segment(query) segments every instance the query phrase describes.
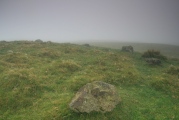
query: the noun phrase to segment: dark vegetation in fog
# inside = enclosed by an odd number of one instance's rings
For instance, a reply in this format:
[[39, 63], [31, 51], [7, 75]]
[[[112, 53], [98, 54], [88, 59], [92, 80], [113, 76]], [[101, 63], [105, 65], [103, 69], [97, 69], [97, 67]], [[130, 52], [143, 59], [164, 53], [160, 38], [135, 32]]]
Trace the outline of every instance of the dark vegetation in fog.
[[156, 50], [151, 49], [153, 50], [149, 50], [143, 53], [142, 56], [142, 57], [147, 58], [157, 58], [162, 60], [166, 60], [167, 58], [167, 57], [161, 54], [160, 51]]

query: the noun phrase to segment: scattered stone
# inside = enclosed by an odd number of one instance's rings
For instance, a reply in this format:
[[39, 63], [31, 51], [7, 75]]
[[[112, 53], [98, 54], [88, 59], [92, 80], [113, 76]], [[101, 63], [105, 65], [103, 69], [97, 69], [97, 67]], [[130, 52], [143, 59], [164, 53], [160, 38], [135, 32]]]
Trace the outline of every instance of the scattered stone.
[[88, 44], [83, 44], [85, 45], [83, 46], [90, 47], [90, 45]]
[[122, 51], [126, 52], [130, 52], [133, 53], [133, 51], [134, 51], [132, 46], [123, 46], [122, 49]]
[[146, 58], [145, 61], [150, 64], [154, 65], [158, 65], [161, 64], [161, 60], [160, 60], [156, 58]]
[[71, 109], [76, 112], [84, 112], [89, 113], [93, 111], [102, 112], [107, 112], [112, 111], [115, 107], [121, 100], [115, 87], [115, 86], [112, 85], [101, 81], [94, 81], [96, 82], [89, 83], [85, 85], [77, 92], [75, 96], [72, 100], [70, 104], [69, 103], [70, 109]]
[[44, 42], [40, 39], [36, 39], [35, 42], [42, 43]]

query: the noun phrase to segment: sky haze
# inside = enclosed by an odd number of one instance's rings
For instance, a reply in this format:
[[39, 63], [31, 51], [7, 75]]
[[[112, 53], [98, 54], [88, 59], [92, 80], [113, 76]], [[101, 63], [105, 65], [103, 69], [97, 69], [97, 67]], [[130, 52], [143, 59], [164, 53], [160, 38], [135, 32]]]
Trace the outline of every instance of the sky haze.
[[0, 40], [30, 40], [41, 39], [45, 41], [52, 40], [50, 41], [60, 42], [99, 41], [115, 41], [140, 42], [159, 43], [179, 45], [179, 0], [0, 0]]

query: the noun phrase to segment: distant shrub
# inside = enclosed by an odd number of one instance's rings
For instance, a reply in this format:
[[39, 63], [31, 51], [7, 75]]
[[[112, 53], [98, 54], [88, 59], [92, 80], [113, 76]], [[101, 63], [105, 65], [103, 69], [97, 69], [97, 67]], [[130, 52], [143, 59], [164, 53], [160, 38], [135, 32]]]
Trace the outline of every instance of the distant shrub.
[[161, 54], [160, 51], [155, 50], [151, 49], [153, 50], [149, 50], [143, 53], [142, 57], [147, 58], [157, 58], [162, 60], [166, 60], [167, 58], [167, 57]]

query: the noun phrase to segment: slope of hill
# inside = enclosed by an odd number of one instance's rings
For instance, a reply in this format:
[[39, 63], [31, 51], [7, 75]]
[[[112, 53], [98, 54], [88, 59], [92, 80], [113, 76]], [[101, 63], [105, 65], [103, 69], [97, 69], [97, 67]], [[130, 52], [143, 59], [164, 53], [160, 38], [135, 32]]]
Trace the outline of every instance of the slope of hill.
[[[0, 119], [5, 120], [47, 120], [51, 119], [60, 120], [106, 120], [110, 119], [117, 120], [141, 120], [146, 119], [150, 120], [157, 119], [155, 120], [168, 119], [179, 119], [179, 72], [178, 74], [179, 66], [179, 60], [172, 60], [162, 61], [162, 66], [152, 66], [147, 64], [141, 57], [141, 53], [136, 53], [132, 54], [119, 51], [121, 50], [86, 46], [81, 45], [44, 42], [41, 43], [29, 41], [14, 41], [12, 42], [0, 42]], [[115, 85], [122, 99], [122, 103], [116, 106], [116, 107], [112, 112], [106, 113], [75, 113], [69, 109], [69, 103], [79, 88], [89, 82], [95, 81], [100, 80]]]
[[124, 42], [93, 42], [89, 44], [96, 46], [103, 47], [104, 47], [116, 49], [121, 49], [123, 45], [124, 46], [129, 45], [133, 46], [135, 51], [142, 53], [148, 50], [149, 49], [153, 49], [161, 51], [163, 54], [171, 58], [179, 58], [179, 46], [177, 45], [170, 45], [164, 44], [148, 43], [140, 43]]

